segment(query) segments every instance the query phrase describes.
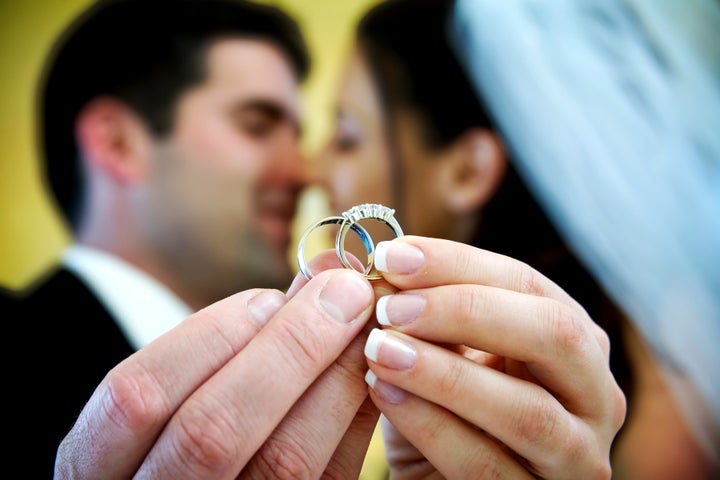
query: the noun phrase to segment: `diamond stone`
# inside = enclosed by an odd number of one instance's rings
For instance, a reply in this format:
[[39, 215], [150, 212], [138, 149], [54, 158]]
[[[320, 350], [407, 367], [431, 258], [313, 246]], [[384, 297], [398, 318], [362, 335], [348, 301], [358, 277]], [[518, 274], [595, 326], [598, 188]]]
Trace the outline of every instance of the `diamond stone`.
[[391, 220], [395, 212], [395, 210], [380, 204], [360, 204], [362, 205], [355, 206], [341, 215], [349, 221], [354, 223], [363, 219], [372, 218], [382, 220], [388, 222]]

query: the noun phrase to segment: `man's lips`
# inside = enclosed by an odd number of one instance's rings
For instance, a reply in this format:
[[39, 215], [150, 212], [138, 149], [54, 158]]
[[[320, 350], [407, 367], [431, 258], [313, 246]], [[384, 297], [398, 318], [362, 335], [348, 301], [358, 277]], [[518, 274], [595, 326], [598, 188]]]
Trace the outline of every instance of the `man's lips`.
[[284, 215], [281, 216], [263, 213], [259, 217], [259, 221], [260, 227], [266, 236], [273, 241], [277, 240], [277, 242], [287, 245], [290, 240], [292, 229], [292, 217], [290, 218]]
[[271, 242], [276, 240], [285, 246], [290, 242], [292, 231], [292, 227], [296, 212], [296, 204], [295, 197], [291, 195], [278, 193], [276, 194], [269, 194], [264, 197], [258, 212], [258, 218], [260, 227]]

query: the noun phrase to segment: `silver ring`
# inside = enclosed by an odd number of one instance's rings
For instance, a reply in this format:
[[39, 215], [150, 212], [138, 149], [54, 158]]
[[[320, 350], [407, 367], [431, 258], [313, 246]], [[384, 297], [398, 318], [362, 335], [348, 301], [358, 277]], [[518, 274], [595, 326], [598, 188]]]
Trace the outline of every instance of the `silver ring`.
[[[368, 258], [368, 262], [365, 273], [369, 272], [374, 262], [374, 254], [375, 246], [368, 232], [360, 224], [353, 224], [346, 227], [349, 224], [347, 218], [343, 216], [332, 216], [319, 220], [308, 227], [302, 236], [298, 244], [297, 259], [299, 270], [309, 281], [313, 276], [306, 263], [304, 250], [306, 241], [311, 232], [319, 227], [332, 224], [341, 224], [345, 231], [344, 240], [348, 227], [356, 232], [362, 241], [365, 247]], [[343, 256], [338, 255], [342, 261], [344, 257], [343, 264], [348, 268], [355, 269], [348, 263], [343, 251]]]
[[[343, 213], [341, 218], [345, 220], [342, 224], [336, 238], [335, 248], [338, 256], [345, 267], [353, 269], [348, 260], [345, 251], [344, 245], [348, 230], [360, 225], [357, 222], [364, 219], [375, 219], [384, 223], [390, 228], [395, 237], [399, 237], [404, 235], [402, 229], [394, 216], [395, 210], [379, 204], [363, 204], [354, 207]], [[372, 272], [374, 257], [368, 256], [368, 264], [364, 273], [367, 280], [374, 280], [382, 278], [382, 274]]]

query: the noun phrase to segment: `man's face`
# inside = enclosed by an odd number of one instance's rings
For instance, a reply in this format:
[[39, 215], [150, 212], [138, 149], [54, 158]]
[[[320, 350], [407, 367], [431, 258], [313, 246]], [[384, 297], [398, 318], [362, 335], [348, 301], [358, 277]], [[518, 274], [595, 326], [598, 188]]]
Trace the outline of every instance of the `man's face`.
[[146, 233], [170, 266], [191, 285], [215, 290], [223, 296], [248, 287], [286, 287], [291, 276], [287, 252], [291, 236], [291, 225], [302, 180], [302, 166], [299, 148], [299, 94], [292, 69], [280, 50], [265, 42], [247, 39], [225, 39], [212, 44], [207, 55], [207, 74], [204, 81], [183, 93], [177, 102], [173, 129], [166, 139], [157, 141], [149, 183], [143, 186], [138, 210], [145, 218]]

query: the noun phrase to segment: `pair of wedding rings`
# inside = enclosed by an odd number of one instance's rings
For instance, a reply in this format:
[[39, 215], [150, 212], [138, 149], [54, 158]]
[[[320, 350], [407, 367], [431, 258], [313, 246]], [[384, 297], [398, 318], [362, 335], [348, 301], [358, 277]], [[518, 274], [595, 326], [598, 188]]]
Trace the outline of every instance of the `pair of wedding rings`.
[[319, 220], [308, 227], [302, 236], [298, 244], [297, 259], [299, 270], [308, 280], [314, 276], [308, 267], [305, 258], [305, 244], [309, 236], [316, 228], [327, 225], [340, 225], [335, 241], [335, 248], [337, 256], [346, 268], [354, 269], [347, 257], [345, 242], [348, 231], [352, 230], [360, 237], [367, 255], [367, 263], [362, 272], [370, 281], [382, 278], [381, 274], [373, 270], [375, 246], [369, 233], [358, 222], [365, 219], [374, 219], [386, 223], [396, 238], [403, 235], [402, 229], [394, 216], [395, 210], [379, 204], [363, 204], [353, 207], [345, 212], [340, 216], [332, 216]]

